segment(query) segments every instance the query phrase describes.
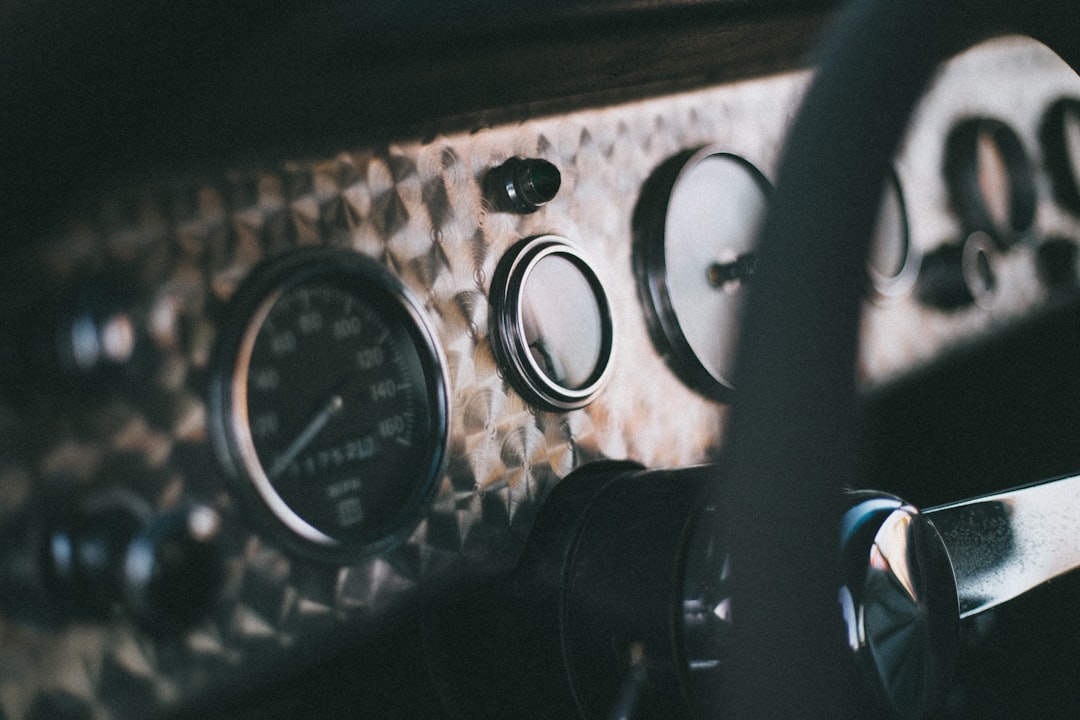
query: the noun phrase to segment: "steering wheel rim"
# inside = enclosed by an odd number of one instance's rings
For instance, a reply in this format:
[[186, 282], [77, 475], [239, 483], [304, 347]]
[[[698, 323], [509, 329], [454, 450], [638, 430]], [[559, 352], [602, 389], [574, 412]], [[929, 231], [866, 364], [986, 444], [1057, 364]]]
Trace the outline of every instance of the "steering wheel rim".
[[1049, 45], [1076, 69], [1080, 53], [1075, 11], [1059, 0], [1007, 4], [933, 0], [859, 0], [843, 12], [818, 51], [818, 71], [790, 133], [778, 174], [777, 188], [762, 230], [759, 270], [750, 291], [734, 369], [739, 398], [731, 413], [718, 483], [729, 555], [741, 578], [733, 590], [731, 685], [736, 718], [856, 717], [860, 702], [837, 602], [837, 560], [842, 488], [849, 483], [855, 397], [855, 358], [866, 254], [884, 177], [916, 103], [940, 62], [977, 42], [1004, 34], [1026, 34]]

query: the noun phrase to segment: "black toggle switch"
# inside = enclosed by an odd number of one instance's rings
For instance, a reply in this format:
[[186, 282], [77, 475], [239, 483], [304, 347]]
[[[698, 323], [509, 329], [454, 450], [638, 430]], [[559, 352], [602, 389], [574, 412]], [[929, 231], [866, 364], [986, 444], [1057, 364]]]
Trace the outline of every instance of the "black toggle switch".
[[554, 199], [561, 187], [561, 174], [555, 165], [543, 159], [528, 159], [515, 157], [488, 172], [484, 182], [485, 192], [497, 210], [526, 214], [534, 212]]
[[917, 297], [923, 304], [942, 310], [956, 310], [975, 304], [981, 307], [989, 306], [997, 283], [993, 267], [996, 253], [991, 238], [984, 232], [974, 232], [961, 244], [947, 243], [925, 256], [917, 283]]
[[30, 539], [29, 545], [38, 547], [40, 581], [52, 597], [60, 599], [59, 614], [86, 620], [103, 620], [109, 618], [115, 604], [122, 596], [125, 580], [123, 574], [123, 558], [129, 543], [151, 516], [151, 510], [145, 501], [127, 492], [111, 491], [93, 495], [76, 504], [59, 503], [39, 510], [42, 529], [38, 537]]
[[150, 634], [165, 635], [182, 631], [207, 614], [223, 582], [223, 559], [218, 540], [222, 523], [216, 511], [204, 505], [188, 505], [157, 516], [144, 500], [124, 490], [112, 490], [93, 494], [76, 502], [42, 502], [25, 517], [4, 527], [5, 546], [0, 561], [0, 580], [11, 595], [3, 601], [3, 612], [17, 614], [24, 620], [53, 625], [73, 620], [101, 622], [111, 619], [119, 608]]
[[59, 311], [54, 331], [55, 354], [62, 371], [73, 376], [94, 377], [124, 369], [129, 373], [140, 342], [137, 319], [133, 317], [129, 309], [133, 300], [126, 291], [117, 291], [114, 287], [124, 287], [131, 283], [130, 278], [118, 278], [114, 280], [107, 278], [80, 288], [75, 295], [67, 299]]
[[221, 521], [217, 512], [206, 506], [194, 505], [176, 510], [154, 519], [135, 535], [127, 547], [124, 559], [124, 604], [143, 627], [153, 632], [169, 634], [181, 631], [198, 621], [211, 609], [223, 579], [223, 561], [217, 541], [221, 528]]

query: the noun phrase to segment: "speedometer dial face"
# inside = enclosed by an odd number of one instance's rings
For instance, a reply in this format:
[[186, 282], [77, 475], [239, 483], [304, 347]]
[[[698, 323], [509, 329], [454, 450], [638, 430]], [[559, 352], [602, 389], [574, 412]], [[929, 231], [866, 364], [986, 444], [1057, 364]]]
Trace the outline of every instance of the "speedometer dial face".
[[235, 342], [224, 341], [216, 394], [225, 445], [221, 450], [247, 494], [289, 538], [328, 552], [347, 552], [380, 545], [408, 527], [440, 474], [446, 438], [447, 400], [441, 355], [419, 306], [402, 284], [373, 261], [349, 252], [320, 251], [295, 254], [264, 267], [242, 288], [233, 306], [241, 329]]

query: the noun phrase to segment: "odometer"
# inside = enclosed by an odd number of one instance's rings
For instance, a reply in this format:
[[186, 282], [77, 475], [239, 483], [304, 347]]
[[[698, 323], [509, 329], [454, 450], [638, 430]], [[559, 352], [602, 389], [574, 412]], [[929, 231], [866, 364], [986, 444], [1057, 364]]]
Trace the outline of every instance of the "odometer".
[[441, 353], [421, 307], [404, 285], [373, 260], [348, 251], [318, 249], [292, 254], [260, 267], [236, 294], [218, 351], [212, 405], [217, 426], [219, 452], [244, 493], [272, 526], [303, 546], [337, 554], [380, 546], [409, 528], [439, 477], [445, 453], [448, 400]]

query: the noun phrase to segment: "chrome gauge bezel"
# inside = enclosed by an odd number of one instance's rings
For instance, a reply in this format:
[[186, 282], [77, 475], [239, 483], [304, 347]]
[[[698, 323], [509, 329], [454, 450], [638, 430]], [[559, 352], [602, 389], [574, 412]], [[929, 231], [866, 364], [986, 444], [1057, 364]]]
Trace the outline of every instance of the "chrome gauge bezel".
[[909, 295], [915, 287], [919, 274], [922, 261], [922, 252], [913, 244], [911, 239], [907, 203], [903, 186], [895, 167], [891, 167], [886, 177], [883, 192], [883, 201], [886, 194], [891, 188], [897, 201], [900, 226], [899, 230], [902, 238], [904, 259], [898, 271], [891, 275], [879, 271], [867, 260], [867, 270], [872, 291], [871, 296], [873, 300], [879, 303], [892, 301]]
[[[615, 334], [610, 303], [604, 287], [586, 257], [563, 237], [555, 235], [542, 235], [520, 241], [505, 254], [497, 267], [491, 286], [489, 323], [492, 349], [506, 379], [528, 402], [544, 410], [567, 411], [581, 408], [590, 403], [602, 389], [610, 373]], [[544, 259], [557, 256], [569, 261], [579, 271], [590, 287], [597, 305], [601, 323], [600, 354], [592, 373], [580, 387], [566, 387], [552, 380], [533, 358], [525, 332], [522, 310], [522, 292], [535, 267]]]
[[[401, 280], [373, 259], [345, 248], [306, 248], [268, 260], [254, 269], [229, 302], [212, 357], [209, 402], [211, 435], [215, 451], [234, 490], [259, 525], [284, 547], [309, 558], [340, 563], [376, 553], [404, 540], [417, 525], [446, 468], [449, 444], [450, 395], [445, 355], [421, 303]], [[417, 355], [424, 375], [429, 422], [423, 436], [423, 458], [416, 465], [415, 476], [400, 479], [415, 488], [401, 508], [377, 527], [360, 537], [343, 539], [330, 536], [300, 516], [274, 488], [255, 448], [246, 405], [249, 365], [259, 332], [278, 299], [308, 284], [334, 287], [351, 293], [374, 310], [380, 318], [403, 330]]]
[[669, 367], [693, 390], [708, 398], [722, 402], [731, 402], [734, 390], [733, 384], [714, 376], [692, 347], [674, 308], [669, 284], [666, 254], [667, 248], [667, 215], [672, 194], [685, 177], [700, 163], [712, 157], [722, 157], [742, 166], [761, 190], [767, 204], [773, 193], [773, 185], [767, 176], [749, 159], [723, 145], [709, 145], [680, 152], [657, 167], [642, 188], [632, 219], [633, 237], [633, 266], [638, 294], [652, 342]]

